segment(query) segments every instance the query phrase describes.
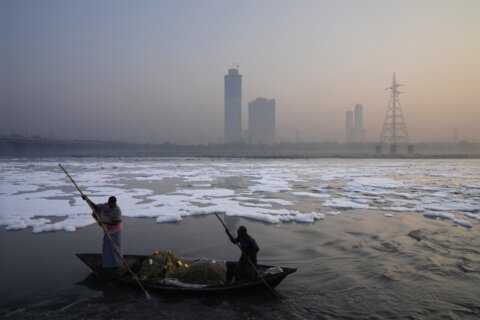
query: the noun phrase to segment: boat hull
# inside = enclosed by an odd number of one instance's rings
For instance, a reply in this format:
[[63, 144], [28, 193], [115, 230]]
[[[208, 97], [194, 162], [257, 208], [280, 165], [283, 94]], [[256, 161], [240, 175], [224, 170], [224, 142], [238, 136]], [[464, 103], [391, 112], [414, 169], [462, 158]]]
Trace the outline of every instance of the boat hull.
[[[198, 292], [201, 293], [227, 293], [245, 291], [251, 291], [261, 289], [267, 289], [276, 287], [286, 276], [298, 270], [294, 268], [281, 267], [282, 272], [271, 274], [264, 274], [262, 277], [264, 281], [259, 278], [246, 282], [236, 282], [229, 284], [201, 286], [180, 286], [152, 281], [141, 281], [141, 284], [149, 291], [163, 292], [192, 293]], [[104, 270], [101, 266], [101, 254], [92, 254], [87, 253], [83, 254], [75, 254], [79, 259], [92, 269], [96, 276], [104, 281], [116, 283], [120, 285], [139, 288], [137, 281], [131, 277], [128, 272], [121, 275], [117, 273]], [[134, 272], [138, 271], [142, 262], [149, 256], [139, 255], [123, 255], [126, 262]], [[263, 265], [258, 265], [258, 270], [262, 272], [273, 266]]]

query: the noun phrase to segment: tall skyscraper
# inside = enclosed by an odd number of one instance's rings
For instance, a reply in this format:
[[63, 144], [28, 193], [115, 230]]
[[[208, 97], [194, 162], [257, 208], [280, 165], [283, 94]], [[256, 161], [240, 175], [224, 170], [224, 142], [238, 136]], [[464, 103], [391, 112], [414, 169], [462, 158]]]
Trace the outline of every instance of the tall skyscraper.
[[242, 131], [241, 120], [242, 116], [241, 99], [241, 85], [242, 77], [239, 73], [237, 68], [228, 69], [228, 74], [224, 76], [224, 84], [225, 88], [224, 97], [224, 143], [235, 143], [242, 142]]
[[361, 143], [365, 142], [365, 138], [366, 132], [363, 126], [363, 106], [360, 104], [356, 104], [354, 108], [354, 134], [353, 132], [354, 140], [355, 142], [359, 142]]
[[351, 111], [346, 111], [346, 142], [348, 143], [352, 143], [353, 141], [353, 130], [354, 132], [353, 123], [353, 112]]
[[249, 123], [249, 143], [254, 144], [275, 144], [275, 99], [258, 98], [249, 103], [248, 115]]
[[353, 111], [346, 111], [346, 143], [350, 143], [354, 142], [361, 143], [365, 142], [366, 136], [366, 131], [363, 126], [363, 106], [360, 104], [356, 104]]

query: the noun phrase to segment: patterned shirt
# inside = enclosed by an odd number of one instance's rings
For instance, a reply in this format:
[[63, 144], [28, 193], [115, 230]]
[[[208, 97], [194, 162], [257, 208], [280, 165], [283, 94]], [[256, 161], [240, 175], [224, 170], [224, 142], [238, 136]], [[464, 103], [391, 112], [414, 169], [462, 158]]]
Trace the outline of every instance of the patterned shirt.
[[122, 230], [123, 226], [121, 221], [122, 217], [121, 209], [117, 206], [114, 208], [110, 208], [108, 204], [100, 204], [96, 206], [99, 209], [100, 221], [103, 222], [106, 229], [109, 234], [113, 234], [118, 232]]

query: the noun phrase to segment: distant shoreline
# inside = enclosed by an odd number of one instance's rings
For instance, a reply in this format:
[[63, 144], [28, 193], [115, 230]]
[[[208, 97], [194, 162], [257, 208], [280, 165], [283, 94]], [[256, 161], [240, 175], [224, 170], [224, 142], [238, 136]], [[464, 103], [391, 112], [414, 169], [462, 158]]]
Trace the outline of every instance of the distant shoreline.
[[[227, 144], [189, 145], [179, 145], [166, 142], [161, 144], [142, 144], [108, 141], [54, 139], [50, 138], [17, 136], [0, 136], [0, 158], [20, 158], [28, 157], [37, 158], [60, 157], [171, 157], [220, 158], [282, 159], [320, 159], [324, 158], [367, 159], [480, 159], [480, 143], [463, 141], [455, 143], [445, 142], [418, 143], [407, 146], [414, 149], [409, 151], [406, 144], [397, 144], [398, 153], [394, 154], [389, 153], [391, 145], [374, 143], [344, 143], [332, 142], [298, 143], [283, 142], [272, 145]], [[377, 152], [380, 147], [380, 153]]]
[[314, 159], [362, 159], [385, 160], [402, 160], [457, 159], [480, 159], [480, 154], [426, 154], [404, 155], [386, 155], [352, 154], [280, 154], [251, 154], [229, 153], [212, 153], [208, 154], [196, 153], [183, 153], [175, 152], [171, 153], [165, 152], [140, 153], [136, 152], [120, 152], [102, 153], [42, 153], [32, 154], [28, 153], [16, 154], [0, 154], [0, 159], [37, 158], [129, 158], [193, 158], [216, 159], [257, 159], [261, 160]]
[[264, 160], [313, 159], [361, 159], [384, 160], [415, 160], [452, 159], [480, 159], [480, 154], [468, 155], [391, 155], [383, 155], [379, 156], [371, 155], [334, 155], [324, 154], [316, 155], [302, 154], [280, 155], [258, 155], [236, 154], [191, 154], [187, 153], [183, 154], [173, 153], [148, 153], [150, 154], [126, 153], [70, 154], [57, 154], [1, 154], [0, 159], [9, 159], [30, 158], [34, 159], [47, 158], [131, 158], [189, 158], [220, 159], [253, 159]]

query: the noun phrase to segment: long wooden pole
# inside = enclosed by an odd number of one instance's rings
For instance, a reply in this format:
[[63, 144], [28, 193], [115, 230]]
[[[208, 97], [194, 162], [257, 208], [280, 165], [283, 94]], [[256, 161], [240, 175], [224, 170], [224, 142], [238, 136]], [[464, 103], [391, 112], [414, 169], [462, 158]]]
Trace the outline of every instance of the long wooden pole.
[[[97, 211], [93, 205], [89, 202], [91, 201], [86, 201], [89, 206], [92, 210], [96, 218], [115, 251], [118, 256], [121, 257], [123, 264], [129, 272], [134, 280], [136, 280], [137, 283], [142, 290], [143, 290], [147, 297], [149, 297], [148, 293], [141, 283], [138, 278], [133, 272], [129, 266], [121, 253], [119, 249], [113, 241], [104, 224], [101, 222], [100, 217]], [[59, 163], [60, 168], [61, 168], [74, 185], [76, 188], [80, 193], [82, 197], [85, 196], [81, 189], [79, 187], [70, 175], [63, 166]]]
[[[273, 288], [271, 288], [260, 273], [255, 265], [248, 256], [243, 251], [239, 243], [236, 243], [241, 252], [247, 259], [247, 260], [253, 269], [257, 274], [261, 280], [265, 285], [272, 293], [275, 297], [277, 297], [274, 293]], [[233, 238], [233, 236], [231, 235], [229, 230], [223, 221], [218, 215], [215, 211], [214, 213], [215, 215], [221, 223], [225, 229], [229, 236]]]

